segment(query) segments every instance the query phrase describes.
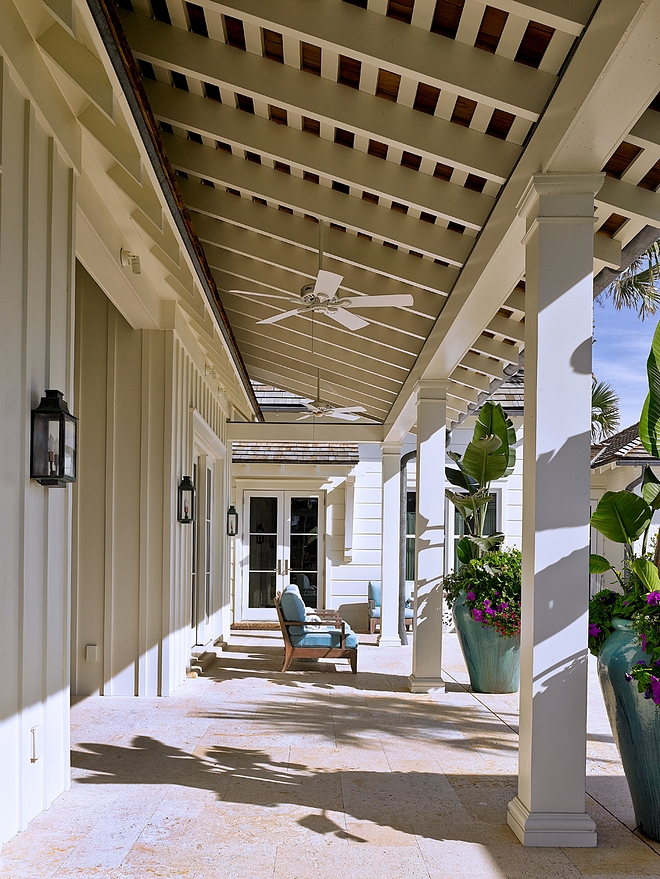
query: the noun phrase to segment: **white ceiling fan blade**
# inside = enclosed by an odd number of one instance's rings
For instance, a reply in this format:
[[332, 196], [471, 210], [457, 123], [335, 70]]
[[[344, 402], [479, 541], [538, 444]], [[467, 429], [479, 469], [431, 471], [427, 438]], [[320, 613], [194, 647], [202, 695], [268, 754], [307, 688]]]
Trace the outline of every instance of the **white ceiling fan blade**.
[[314, 289], [314, 295], [330, 299], [334, 297], [343, 279], [343, 276], [320, 269], [316, 281]]
[[291, 316], [297, 315], [299, 312], [299, 308], [296, 308], [289, 311], [280, 313], [265, 319], [258, 321], [257, 320], [257, 324], [272, 324], [278, 322]]
[[338, 407], [333, 410], [336, 413], [363, 413], [367, 411], [365, 407], [361, 406], [354, 406], [350, 407]]
[[350, 303], [346, 307], [408, 307], [414, 304], [413, 296], [409, 294], [393, 294], [391, 295], [382, 295], [353, 297]]
[[332, 410], [325, 414], [329, 415], [329, 416], [349, 421], [355, 421], [360, 419], [358, 415], [338, 410]]
[[355, 315], [343, 308], [338, 308], [336, 312], [329, 313], [328, 316], [346, 328], [352, 330], [358, 330], [368, 325], [369, 322]]
[[287, 296], [282, 294], [272, 294], [260, 293], [253, 291], [231, 289], [226, 291], [227, 292], [232, 294], [245, 295], [257, 298], [270, 298], [279, 299], [291, 302], [297, 301], [297, 299], [291, 296]]
[[296, 419], [296, 421], [300, 421], [310, 419], [308, 418], [314, 417], [315, 413], [311, 411], [305, 414], [304, 414]]

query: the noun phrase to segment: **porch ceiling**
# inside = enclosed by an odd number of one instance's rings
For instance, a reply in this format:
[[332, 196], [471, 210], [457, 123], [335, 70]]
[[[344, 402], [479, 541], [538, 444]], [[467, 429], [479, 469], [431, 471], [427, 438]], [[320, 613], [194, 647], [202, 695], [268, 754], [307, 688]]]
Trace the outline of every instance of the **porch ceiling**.
[[[647, 224], [660, 226], [660, 109], [660, 71], [654, 58], [632, 70], [636, 37], [649, 32], [648, 3], [582, 0], [559, 2], [499, 0], [494, 7], [471, 0], [238, 0], [228, 3], [213, 0], [118, 0], [121, 20], [178, 181], [251, 378], [313, 398], [320, 369], [322, 397], [338, 405], [365, 405], [369, 416], [402, 435], [414, 422], [411, 406], [415, 381], [428, 377], [450, 378], [448, 422], [456, 421], [503, 373], [516, 367], [524, 342], [524, 283], [517, 201], [531, 174], [541, 171], [606, 170], [609, 179], [597, 199], [596, 270], [616, 263], [621, 248]], [[411, 308], [356, 310], [370, 325], [352, 333], [324, 315], [291, 317], [275, 325], [257, 325], [257, 321], [293, 307], [282, 298], [254, 298], [229, 292], [235, 289], [290, 296], [315, 277], [318, 266], [318, 219], [323, 223], [324, 268], [343, 275], [342, 295], [413, 294]]]

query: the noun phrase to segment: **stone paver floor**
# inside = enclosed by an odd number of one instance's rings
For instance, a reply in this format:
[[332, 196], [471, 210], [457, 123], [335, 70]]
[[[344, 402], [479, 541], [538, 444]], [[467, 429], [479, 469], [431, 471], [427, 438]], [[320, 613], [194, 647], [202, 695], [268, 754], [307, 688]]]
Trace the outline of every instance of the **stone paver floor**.
[[361, 636], [359, 675], [351, 676], [347, 663], [311, 665], [300, 663], [281, 675], [281, 639], [273, 632], [238, 634], [204, 677], [187, 680], [170, 699], [89, 698], [78, 701], [72, 711], [72, 787], [0, 851], [1, 879], [188, 877], [192, 879], [329, 879], [366, 876], [375, 879], [574, 879], [637, 879], [660, 876], [660, 845], [635, 835], [632, 805], [593, 674], [591, 678], [587, 809], [598, 825], [599, 844], [596, 849], [523, 848], [506, 825], [506, 804], [516, 793], [517, 749], [517, 696], [479, 696], [468, 693], [466, 672], [453, 635], [447, 636], [444, 662], [448, 693], [441, 696], [411, 695], [406, 688], [411, 649], [377, 649], [374, 637]]

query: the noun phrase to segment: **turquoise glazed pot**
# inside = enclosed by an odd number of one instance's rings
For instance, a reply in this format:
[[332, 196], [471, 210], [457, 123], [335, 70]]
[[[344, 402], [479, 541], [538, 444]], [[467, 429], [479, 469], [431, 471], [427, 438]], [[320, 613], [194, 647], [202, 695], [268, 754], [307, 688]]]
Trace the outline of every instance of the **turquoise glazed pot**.
[[465, 593], [461, 593], [453, 604], [452, 610], [458, 638], [467, 665], [472, 691], [480, 693], [515, 693], [519, 687], [520, 661], [519, 657], [520, 643], [519, 637], [504, 637], [491, 627], [485, 627], [473, 619], [466, 604]]
[[614, 632], [605, 642], [598, 657], [598, 672], [610, 723], [619, 751], [632, 798], [637, 825], [643, 834], [660, 842], [660, 708], [637, 691], [637, 682], [630, 682], [625, 679], [625, 674], [639, 660], [649, 660], [638, 644], [630, 621], [613, 619]]

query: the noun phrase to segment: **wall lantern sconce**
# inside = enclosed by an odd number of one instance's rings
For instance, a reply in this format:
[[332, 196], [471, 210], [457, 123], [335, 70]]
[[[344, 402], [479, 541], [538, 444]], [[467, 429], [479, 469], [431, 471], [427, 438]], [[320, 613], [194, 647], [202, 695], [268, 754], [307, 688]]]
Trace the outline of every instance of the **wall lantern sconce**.
[[184, 476], [181, 481], [178, 487], [177, 516], [178, 523], [189, 524], [194, 522], [196, 509], [195, 511], [196, 490], [194, 484], [189, 476]]
[[238, 529], [238, 514], [234, 506], [231, 504], [227, 513], [227, 535], [232, 537], [237, 535]]
[[32, 411], [32, 429], [30, 477], [37, 480], [41, 485], [52, 487], [63, 487], [76, 481], [77, 418], [70, 414], [62, 392], [50, 388], [41, 399], [38, 407]]

